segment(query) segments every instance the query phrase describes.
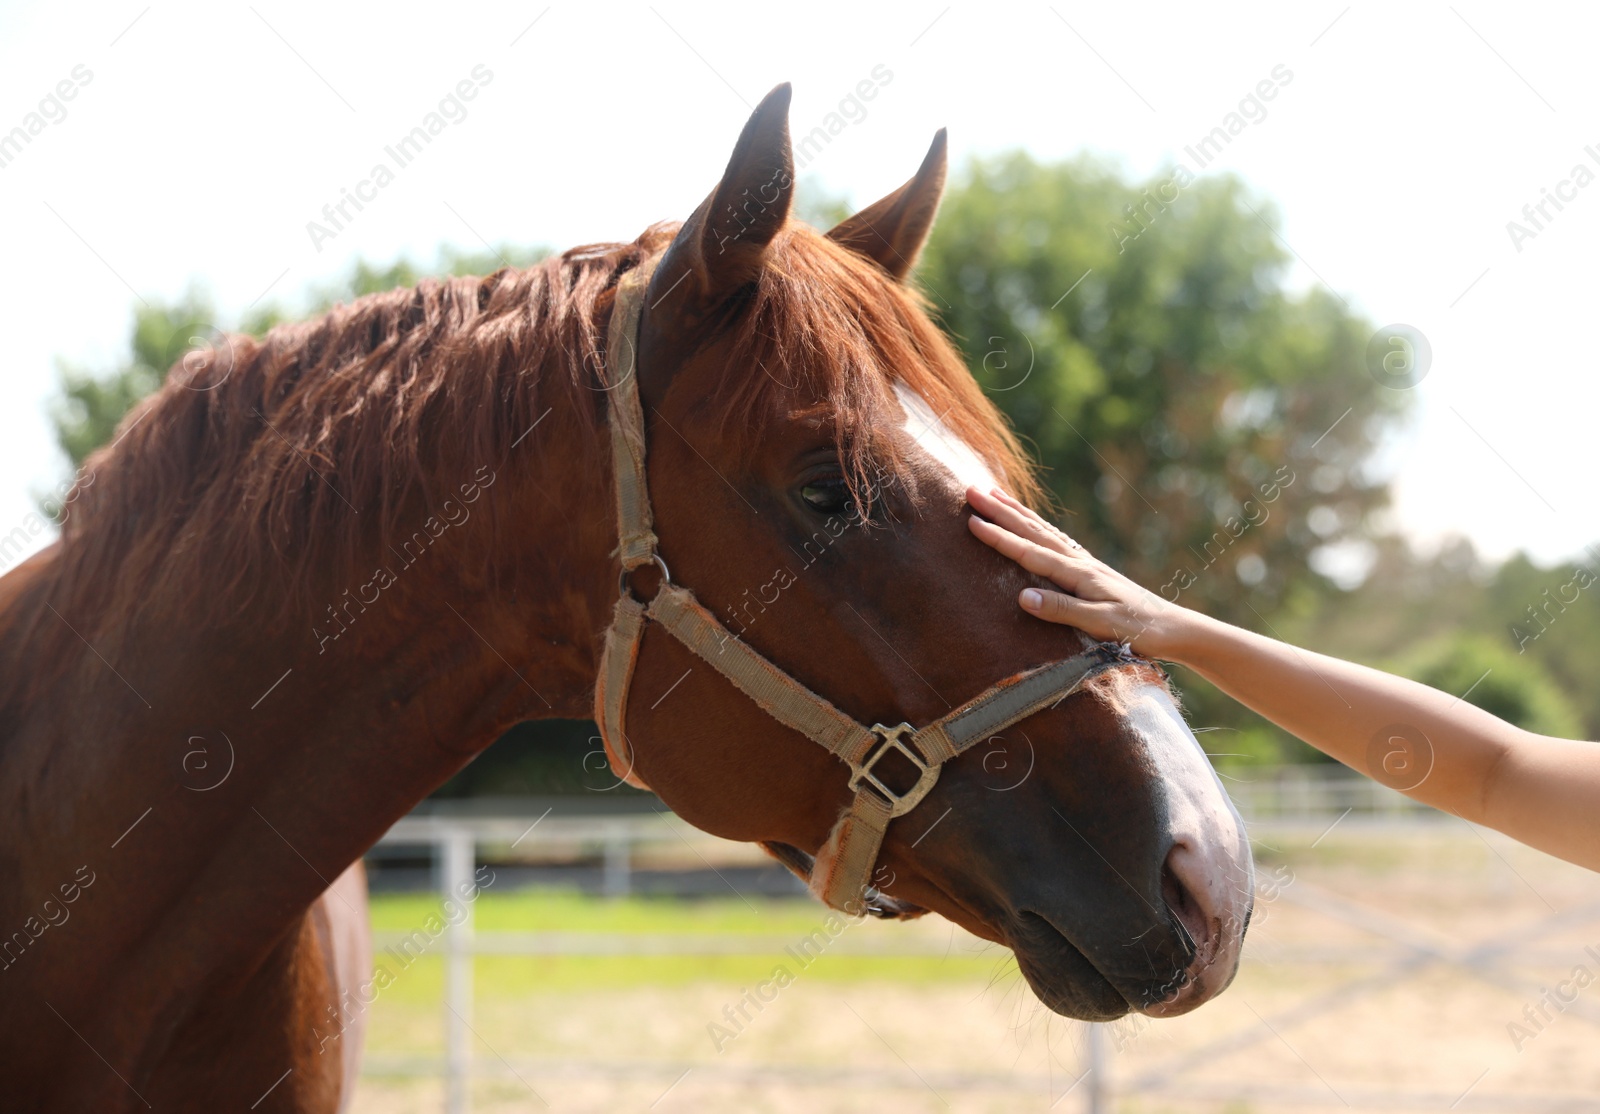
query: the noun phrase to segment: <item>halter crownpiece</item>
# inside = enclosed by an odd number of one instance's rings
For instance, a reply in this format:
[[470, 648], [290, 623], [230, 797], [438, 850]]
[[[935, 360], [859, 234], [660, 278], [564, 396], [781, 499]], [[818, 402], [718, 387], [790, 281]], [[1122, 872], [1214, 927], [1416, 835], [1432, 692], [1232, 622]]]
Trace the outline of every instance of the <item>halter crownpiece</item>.
[[[637, 385], [637, 341], [646, 290], [658, 259], [653, 256], [620, 278], [607, 341], [609, 416], [616, 495], [621, 581], [611, 624], [605, 636], [595, 697], [596, 717], [613, 770], [637, 785], [625, 720], [629, 691], [646, 624], [653, 621], [782, 724], [818, 743], [848, 766], [853, 797], [815, 857], [807, 885], [831, 907], [859, 915], [877, 895], [870, 883], [889, 821], [914, 809], [934, 787], [943, 765], [975, 744], [1066, 698], [1104, 669], [1133, 660], [1126, 647], [1100, 643], [1079, 655], [1016, 674], [919, 730], [908, 724], [864, 726], [812, 691], [732, 634], [685, 588], [674, 583], [657, 548], [645, 464], [645, 426]], [[893, 751], [916, 768], [917, 780], [909, 790], [897, 791], [876, 774], [877, 764]], [[637, 600], [627, 586], [630, 572], [653, 562], [660, 569], [661, 585], [648, 603]], [[785, 855], [779, 858], [803, 877], [805, 872]]]

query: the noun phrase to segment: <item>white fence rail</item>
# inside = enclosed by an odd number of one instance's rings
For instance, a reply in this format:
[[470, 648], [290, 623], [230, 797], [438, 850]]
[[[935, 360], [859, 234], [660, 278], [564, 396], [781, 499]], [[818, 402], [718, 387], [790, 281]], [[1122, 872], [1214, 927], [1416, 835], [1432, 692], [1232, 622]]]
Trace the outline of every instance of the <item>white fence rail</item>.
[[1336, 766], [1290, 766], [1240, 772], [1237, 776], [1225, 775], [1225, 786], [1246, 821], [1275, 822], [1284, 821], [1301, 822], [1347, 815], [1378, 819], [1443, 818], [1435, 810], [1377, 782]]

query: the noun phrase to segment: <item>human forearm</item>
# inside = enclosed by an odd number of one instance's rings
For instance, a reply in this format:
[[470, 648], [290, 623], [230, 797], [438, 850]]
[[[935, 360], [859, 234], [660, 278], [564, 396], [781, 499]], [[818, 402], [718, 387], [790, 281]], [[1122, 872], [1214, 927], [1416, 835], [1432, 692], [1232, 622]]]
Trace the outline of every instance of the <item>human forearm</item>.
[[1600, 745], [1547, 738], [1518, 729], [1452, 695], [1359, 665], [1308, 651], [1210, 619], [1151, 593], [1094, 558], [1064, 534], [1003, 493], [970, 490], [967, 495], [976, 512], [970, 525], [975, 536], [1063, 590], [1025, 589], [1018, 603], [1040, 619], [1072, 626], [1101, 639], [1126, 641], [1148, 656], [1182, 663], [1261, 715], [1360, 772], [1427, 803], [1498, 830], [1559, 857], [1600, 871]]
[[1186, 611], [1171, 637], [1170, 654], [1238, 701], [1330, 756], [1420, 801], [1504, 833], [1524, 843], [1591, 869], [1600, 869], [1600, 748], [1592, 743], [1550, 738], [1526, 732], [1450, 694], [1370, 668], [1308, 651]]

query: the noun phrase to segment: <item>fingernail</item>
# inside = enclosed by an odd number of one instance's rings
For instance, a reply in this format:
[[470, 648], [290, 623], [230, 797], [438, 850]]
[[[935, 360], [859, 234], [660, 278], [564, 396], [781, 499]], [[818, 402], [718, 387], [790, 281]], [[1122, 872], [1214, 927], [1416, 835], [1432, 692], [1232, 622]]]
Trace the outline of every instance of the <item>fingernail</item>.
[[1041, 592], [1035, 589], [1030, 588], [1023, 591], [1021, 595], [1021, 605], [1030, 610], [1037, 610], [1042, 606], [1043, 598]]

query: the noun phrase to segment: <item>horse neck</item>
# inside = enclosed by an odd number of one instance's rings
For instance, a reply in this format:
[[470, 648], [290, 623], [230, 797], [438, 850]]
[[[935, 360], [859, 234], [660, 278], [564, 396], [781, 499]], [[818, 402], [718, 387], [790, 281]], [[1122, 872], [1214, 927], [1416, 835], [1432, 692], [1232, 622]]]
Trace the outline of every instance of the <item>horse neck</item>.
[[[544, 368], [537, 423], [493, 459], [430, 467], [426, 488], [455, 498], [454, 513], [431, 493], [400, 508], [393, 538], [369, 539], [359, 563], [321, 571], [308, 603], [281, 597], [229, 622], [210, 621], [207, 582], [237, 580], [225, 559], [190, 560], [114, 619], [71, 604], [65, 578], [74, 564], [55, 549], [0, 584], [0, 667], [33, 680], [10, 688], [0, 717], [0, 924], [23, 933], [20, 958], [0, 956], [9, 1001], [33, 1005], [0, 1013], [0, 1045], [41, 1064], [68, 1055], [76, 1032], [130, 1080], [165, 1054], [178, 1028], [263, 978], [276, 987], [318, 896], [394, 822], [512, 724], [526, 718], [588, 715], [603, 630], [616, 592], [616, 534], [602, 395]], [[429, 444], [451, 446], [463, 440], [458, 429], [421, 429]], [[70, 889], [70, 920], [43, 928]], [[45, 1002], [77, 1028], [57, 1031]], [[192, 555], [203, 540], [181, 534], [181, 551]]]
[[[527, 719], [589, 717], [602, 635], [615, 591], [615, 540], [605, 428], [556, 406], [500, 461], [456, 468], [430, 488], [441, 493], [417, 503], [349, 583], [309, 605], [309, 618], [286, 634], [290, 648], [281, 685], [264, 698], [248, 692], [278, 739], [300, 735], [303, 745], [274, 747], [283, 809], [303, 812], [318, 837], [333, 831], [327, 855], [329, 879], [397, 819], [512, 725]], [[301, 789], [308, 777], [327, 788], [305, 801]], [[275, 684], [283, 670], [271, 667], [251, 681]], [[328, 806], [337, 803], [345, 818], [329, 820]]]
[[[77, 985], [112, 997], [136, 1013], [195, 994], [203, 981], [258, 965], [324, 889], [393, 823], [511, 725], [526, 718], [588, 716], [602, 634], [615, 590], [615, 536], [604, 425], [556, 409], [503, 460], [488, 468], [464, 514], [423, 506], [416, 526], [430, 541], [422, 550], [405, 524], [367, 570], [284, 619], [264, 616], [208, 627], [164, 597], [152, 598], [124, 631], [81, 653], [57, 683], [3, 726], [0, 754], [0, 842], [13, 848], [16, 882], [0, 893], [0, 909], [19, 925], [37, 894], [49, 895], [83, 863], [97, 875], [93, 900], [73, 909], [82, 931], [103, 933], [105, 972], [88, 958]], [[47, 623], [51, 584], [38, 576], [21, 590]], [[121, 971], [193, 972], [194, 986], [174, 977], [160, 985]], [[329, 606], [344, 622], [332, 636]]]
[[375, 663], [400, 676], [411, 692], [454, 708], [432, 733], [451, 752], [475, 753], [490, 741], [475, 724], [482, 719], [502, 727], [526, 718], [588, 717], [598, 663], [598, 646], [616, 592], [615, 531], [606, 429], [581, 420], [562, 422], [552, 406], [533, 432], [495, 464], [459, 465], [427, 496], [396, 516], [395, 526], [348, 578], [313, 601], [304, 624], [316, 663], [352, 686], [363, 686]]

